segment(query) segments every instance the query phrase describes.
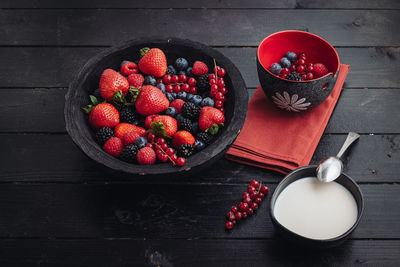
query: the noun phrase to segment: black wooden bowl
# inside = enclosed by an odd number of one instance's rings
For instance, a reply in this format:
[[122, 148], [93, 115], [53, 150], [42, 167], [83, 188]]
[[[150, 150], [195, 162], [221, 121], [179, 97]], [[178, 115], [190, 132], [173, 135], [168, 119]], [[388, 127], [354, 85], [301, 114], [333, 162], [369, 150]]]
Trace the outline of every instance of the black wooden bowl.
[[[299, 31], [281, 31], [273, 34], [265, 38], [258, 47], [257, 52], [257, 70], [260, 83], [264, 91], [278, 107], [288, 111], [300, 111], [312, 109], [322, 103], [330, 94], [335, 84], [340, 65], [339, 58], [337, 53], [333, 46], [323, 39], [311, 33]], [[329, 73], [317, 79], [302, 81], [293, 81], [284, 79], [270, 72], [269, 68], [272, 63], [279, 62], [288, 50], [296, 53], [305, 52], [309, 61], [316, 63], [323, 63], [328, 69]]]
[[[161, 39], [154, 38], [152, 39], [141, 39], [130, 41], [118, 46], [110, 48], [90, 59], [71, 83], [67, 93], [64, 112], [67, 131], [75, 143], [87, 156], [111, 170], [127, 174], [145, 174], [154, 175], [172, 173], [176, 174], [197, 170], [214, 162], [221, 157], [233, 142], [239, 133], [244, 123], [247, 111], [248, 95], [244, 81], [239, 71], [229, 59], [216, 50], [197, 42], [175, 38]], [[187, 159], [186, 164], [182, 167], [175, 167], [167, 163], [157, 164], [148, 166], [126, 163], [105, 153], [102, 148], [94, 141], [92, 129], [88, 125], [87, 118], [81, 108], [89, 103], [88, 96], [98, 87], [101, 74], [105, 68], [118, 69], [122, 60], [138, 58], [138, 50], [144, 47], [156, 47], [164, 50], [170, 65], [177, 57], [185, 57], [192, 63], [196, 60], [200, 60], [213, 67], [213, 59], [228, 72], [224, 77], [228, 89], [227, 100], [224, 105], [226, 118], [225, 126], [215, 141], [203, 150]]]
[[311, 165], [309, 166], [303, 167], [296, 169], [288, 174], [277, 186], [271, 198], [270, 205], [270, 217], [274, 226], [282, 236], [292, 244], [296, 246], [305, 246], [311, 248], [321, 249], [338, 246], [350, 237], [350, 235], [358, 225], [363, 212], [364, 204], [363, 196], [359, 187], [350, 177], [343, 173], [334, 181], [344, 186], [353, 196], [356, 202], [358, 210], [357, 219], [354, 225], [347, 231], [343, 234], [337, 237], [329, 239], [320, 240], [308, 238], [297, 234], [288, 229], [278, 222], [274, 213], [275, 202], [282, 191], [290, 184], [299, 179], [307, 177], [316, 177], [316, 165]]

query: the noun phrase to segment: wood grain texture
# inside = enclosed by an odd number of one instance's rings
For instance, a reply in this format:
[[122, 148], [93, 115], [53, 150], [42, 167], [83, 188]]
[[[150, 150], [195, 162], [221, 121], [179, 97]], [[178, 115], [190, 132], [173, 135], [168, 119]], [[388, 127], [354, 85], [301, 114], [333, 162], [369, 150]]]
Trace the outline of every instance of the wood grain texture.
[[[74, 76], [83, 66], [89, 59], [106, 48], [94, 47], [90, 48], [84, 47], [26, 47], [22, 48], [16, 47], [0, 47], [0, 52], [3, 64], [0, 65], [0, 87], [68, 87]], [[350, 65], [350, 70], [344, 86], [347, 88], [399, 88], [400, 82], [400, 77], [397, 72], [400, 67], [400, 47], [384, 48], [337, 48], [342, 63]], [[258, 81], [255, 58], [256, 56], [256, 48], [216, 48], [231, 60], [241, 72], [245, 80], [247, 86], [254, 88], [258, 86]], [[366, 77], [366, 73], [373, 73], [373, 77]], [[21, 65], [27, 66], [21, 69]], [[47, 61], [42, 61], [44, 57]]]
[[240, 0], [223, 0], [215, 1], [211, 0], [197, 1], [193, 0], [185, 1], [176, 0], [162, 1], [133, 1], [125, 0], [112, 2], [104, 0], [94, 2], [89, 0], [81, 1], [76, 0], [68, 1], [34, 0], [36, 1], [22, 0], [15, 1], [7, 0], [3, 0], [0, 4], [0, 8], [97, 8], [150, 8], [154, 9], [163, 8], [221, 8], [225, 9], [236, 8], [243, 8], [247, 9], [258, 8], [265, 8], [269, 9], [280, 8], [294, 8], [298, 9], [319, 8], [328, 9], [332, 8], [345, 9], [400, 9], [399, 1], [393, 0], [384, 0], [380, 1], [368, 0], [349, 1], [345, 0], [328, 1], [320, 0], [284, 0], [280, 1], [270, 0], [254, 0], [245, 2]]
[[[271, 240], [122, 240], [0, 240], [0, 264], [11, 267], [30, 266], [82, 266], [105, 267], [148, 266], [152, 267], [159, 266], [167, 267], [178, 266], [191, 266], [196, 267], [213, 266], [267, 266], [326, 266], [353, 266], [361, 264], [369, 266], [397, 266], [400, 242], [396, 240], [350, 240], [343, 245], [339, 247], [325, 251], [309, 251], [300, 248], [292, 249], [277, 238]], [[24, 251], [22, 256], [20, 250]]]
[[[218, 161], [208, 169], [200, 173], [186, 177], [177, 177], [173, 175], [167, 175], [163, 177], [138, 177], [126, 178], [102, 171], [96, 163], [84, 155], [74, 144], [68, 135], [60, 135], [2, 134], [0, 140], [0, 157], [2, 161], [2, 170], [0, 174], [0, 182], [32, 182], [36, 181], [47, 182], [59, 182], [68, 183], [98, 181], [103, 182], [112, 182], [163, 183], [246, 183], [253, 177], [258, 177], [267, 182], [278, 183], [284, 176], [274, 172], [236, 163], [223, 159]], [[364, 135], [354, 146], [345, 163], [345, 172], [359, 182], [400, 182], [400, 135], [382, 135], [376, 136]], [[345, 140], [345, 135], [324, 135], [321, 140], [312, 159], [311, 163], [315, 164], [328, 155], [336, 154]]]
[[[232, 239], [241, 238], [271, 238], [276, 234], [269, 217], [269, 199], [276, 185], [266, 184], [271, 188], [271, 192], [261, 205], [255, 216], [242, 222], [231, 232], [225, 232], [224, 225], [226, 220], [225, 215], [231, 207], [241, 201], [241, 195], [248, 185], [171, 185], [159, 184], [150, 186], [134, 184], [93, 185], [71, 184], [58, 185], [52, 184], [3, 184], [0, 188], [0, 238], [130, 238], [141, 239], [187, 239], [216, 238]], [[397, 219], [400, 215], [400, 185], [377, 184], [366, 184], [360, 186], [364, 195], [365, 203], [364, 215], [351, 238], [400, 238], [400, 226]]]
[[[180, 38], [188, 38], [211, 45], [255, 46], [268, 35], [277, 31], [290, 29], [303, 30], [317, 34], [337, 46], [399, 46], [400, 38], [397, 27], [400, 21], [400, 14], [395, 10], [259, 10], [255, 9], [247, 10], [220, 10], [216, 9], [210, 10], [203, 9], [195, 10], [186, 9], [182, 10], [169, 9], [161, 10], [140, 9], [136, 10], [78, 9], [36, 10], [1, 10], [0, 15], [0, 45], [79, 45], [111, 45], [127, 39], [154, 36], [174, 36]], [[146, 27], [132, 27], [132, 25], [140, 25], [146, 22]]]

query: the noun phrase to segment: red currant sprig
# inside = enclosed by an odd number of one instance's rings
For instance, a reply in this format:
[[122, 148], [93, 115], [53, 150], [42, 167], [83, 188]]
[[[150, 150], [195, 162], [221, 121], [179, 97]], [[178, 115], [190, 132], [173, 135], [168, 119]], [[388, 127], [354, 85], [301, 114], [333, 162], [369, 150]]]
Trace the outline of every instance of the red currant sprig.
[[225, 225], [226, 229], [232, 229], [237, 222], [250, 216], [254, 214], [254, 213], [259, 207], [263, 200], [265, 196], [269, 191], [269, 189], [266, 185], [262, 185], [262, 183], [257, 180], [252, 180], [249, 185], [247, 191], [242, 194], [242, 200], [237, 206], [233, 206], [227, 214], [227, 221]]
[[148, 140], [153, 147], [152, 148], [156, 151], [156, 155], [158, 159], [162, 162], [165, 162], [169, 160], [173, 165], [183, 166], [185, 163], [185, 159], [177, 156], [174, 149], [169, 147], [168, 146], [165, 139], [161, 137], [157, 138], [154, 134], [150, 133], [148, 136]]

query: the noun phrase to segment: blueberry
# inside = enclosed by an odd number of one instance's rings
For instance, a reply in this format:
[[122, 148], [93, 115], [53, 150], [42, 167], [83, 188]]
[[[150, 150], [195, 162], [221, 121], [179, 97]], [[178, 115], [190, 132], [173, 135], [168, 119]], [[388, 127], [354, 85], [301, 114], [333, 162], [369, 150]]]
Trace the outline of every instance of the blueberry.
[[195, 151], [199, 151], [205, 148], [205, 144], [203, 142], [196, 140], [194, 144], [194, 147]]
[[162, 91], [164, 95], [166, 94], [165, 85], [163, 83], [159, 83], [159, 85], [158, 83], [156, 87]]
[[181, 92], [177, 93], [177, 96], [179, 99], [186, 100], [187, 93], [183, 91], [179, 91]]
[[167, 74], [171, 75], [175, 75], [176, 73], [176, 71], [173, 65], [169, 65], [167, 68]]
[[280, 62], [283, 67], [285, 68], [289, 68], [291, 65], [291, 63], [289, 59], [285, 57], [281, 58]]
[[187, 76], [193, 76], [192, 72], [193, 68], [192, 67], [188, 67], [190, 68], [187, 68], [186, 72]]
[[179, 75], [186, 75], [186, 72], [184, 71], [180, 71], [176, 74]]
[[176, 99], [172, 96], [172, 94], [171, 93], [167, 93], [166, 95], [168, 100], [171, 102]]
[[187, 101], [191, 101], [192, 100], [194, 95], [190, 93], [187, 93], [186, 99]]
[[171, 94], [175, 100], [177, 97], [177, 93], [173, 92]]
[[214, 106], [214, 102], [211, 98], [207, 97], [203, 99], [201, 103], [201, 106], [208, 106], [212, 107]]
[[177, 70], [184, 70], [188, 68], [188, 61], [184, 58], [178, 58], [175, 62], [175, 66]]
[[202, 101], [202, 97], [199, 95], [194, 95], [192, 101], [194, 104], [198, 106]]
[[147, 145], [147, 141], [144, 137], [140, 137], [135, 140], [135, 144], [139, 149], [145, 147], [146, 143]]
[[93, 97], [94, 95], [97, 99], [101, 99], [100, 89], [98, 88], [95, 90], [94, 90], [92, 94], [93, 94]]
[[192, 125], [192, 133], [197, 133], [199, 131], [199, 127], [198, 122], [194, 122]]
[[171, 116], [171, 117], [175, 117], [176, 113], [177, 115], [177, 110], [173, 107], [168, 107], [168, 108], [165, 112], [165, 114]]
[[120, 68], [122, 68], [122, 66], [126, 63], [130, 62], [132, 61], [124, 60], [123, 60], [120, 65]]
[[273, 63], [270, 67], [269, 70], [274, 74], [280, 74], [280, 73], [282, 69], [281, 65], [277, 63]]
[[294, 61], [296, 59], [297, 55], [293, 52], [290, 51], [286, 53], [286, 57], [291, 61]]
[[143, 84], [145, 85], [149, 85], [156, 86], [156, 79], [154, 77], [150, 76], [146, 76], [144, 79], [144, 80]]
[[176, 119], [178, 122], [183, 119], [185, 119], [183, 115], [179, 113], [179, 114], [176, 115]]

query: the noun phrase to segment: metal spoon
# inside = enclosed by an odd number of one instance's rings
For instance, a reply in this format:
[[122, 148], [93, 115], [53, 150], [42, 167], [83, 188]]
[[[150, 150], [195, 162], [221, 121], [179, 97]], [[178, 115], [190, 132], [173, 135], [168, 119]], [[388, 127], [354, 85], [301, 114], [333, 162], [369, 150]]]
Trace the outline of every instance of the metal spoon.
[[342, 147], [338, 153], [336, 157], [331, 156], [323, 160], [318, 164], [317, 169], [317, 177], [319, 181], [327, 183], [333, 181], [339, 177], [342, 172], [343, 168], [343, 164], [340, 159], [345, 152], [353, 142], [357, 140], [361, 136], [354, 132], [349, 132], [349, 133]]

